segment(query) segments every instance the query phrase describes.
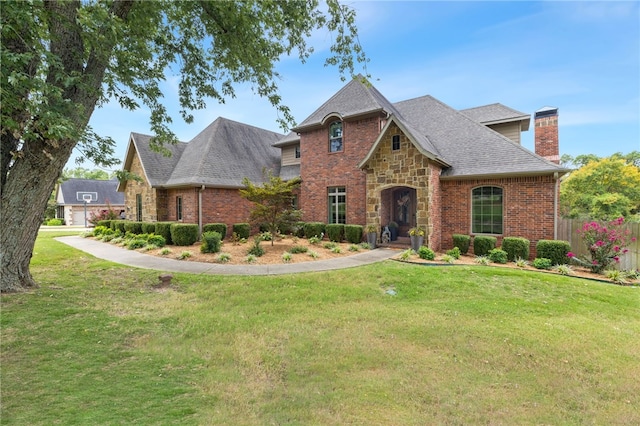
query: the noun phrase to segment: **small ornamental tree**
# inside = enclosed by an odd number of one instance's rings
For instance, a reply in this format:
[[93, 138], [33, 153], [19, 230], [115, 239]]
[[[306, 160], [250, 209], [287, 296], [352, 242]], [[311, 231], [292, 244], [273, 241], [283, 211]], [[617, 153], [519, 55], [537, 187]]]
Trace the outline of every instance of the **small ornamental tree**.
[[586, 222], [577, 232], [589, 250], [589, 256], [578, 257], [574, 254], [570, 252], [566, 255], [573, 259], [576, 263], [590, 268], [593, 273], [600, 273], [614, 262], [618, 263], [621, 255], [628, 252], [627, 246], [637, 238], [630, 236], [630, 230], [622, 228], [625, 219], [621, 217], [608, 223], [592, 222]]
[[[253, 209], [251, 210], [250, 217], [251, 222], [255, 225], [262, 224], [271, 235], [276, 235], [280, 229], [291, 227], [301, 219], [302, 212], [294, 208], [295, 189], [299, 188], [301, 182], [300, 178], [296, 178], [286, 181], [268, 171], [265, 175], [265, 181], [260, 187], [254, 184], [247, 178], [242, 179], [245, 188], [240, 190], [240, 195], [244, 198], [254, 203]], [[272, 238], [271, 245], [275, 244]]]

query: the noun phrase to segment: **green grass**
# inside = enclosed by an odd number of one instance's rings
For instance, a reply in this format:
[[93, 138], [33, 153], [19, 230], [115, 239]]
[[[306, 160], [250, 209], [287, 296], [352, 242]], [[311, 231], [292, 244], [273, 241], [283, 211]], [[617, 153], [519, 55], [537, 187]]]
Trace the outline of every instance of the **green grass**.
[[640, 289], [536, 272], [474, 266], [422, 266], [390, 261], [349, 270], [271, 277], [245, 277], [174, 274], [173, 289], [155, 289], [158, 272], [135, 269], [101, 261], [53, 240], [54, 233], [40, 234], [31, 270], [42, 287], [30, 293], [2, 295], [2, 350], [1, 354], [2, 424], [80, 425], [91, 424], [219, 424], [252, 425], [277, 424], [369, 425], [484, 424], [640, 424], [640, 386]]

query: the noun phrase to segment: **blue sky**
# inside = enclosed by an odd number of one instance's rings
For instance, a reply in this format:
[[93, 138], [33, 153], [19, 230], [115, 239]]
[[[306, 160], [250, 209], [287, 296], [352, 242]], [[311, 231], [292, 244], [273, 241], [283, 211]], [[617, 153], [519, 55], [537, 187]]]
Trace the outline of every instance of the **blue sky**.
[[[524, 113], [531, 113], [547, 105], [559, 108], [560, 154], [593, 154], [605, 156], [618, 152], [626, 153], [640, 149], [640, 1], [579, 2], [573, 1], [531, 2], [509, 1], [500, 2], [418, 1], [399, 2], [379, 1], [345, 1], [356, 10], [360, 41], [370, 60], [365, 71], [371, 74], [374, 86], [390, 101], [395, 102], [429, 94], [456, 109], [462, 109], [499, 102]], [[301, 122], [344, 85], [336, 68], [323, 66], [331, 41], [331, 35], [321, 31], [313, 35], [310, 43], [317, 51], [306, 64], [300, 64], [297, 58], [283, 58], [276, 67], [283, 77], [279, 83], [283, 102], [290, 107], [297, 122]], [[179, 117], [175, 81], [169, 80], [164, 84], [165, 104], [174, 117], [172, 128], [181, 141], [189, 141], [219, 116], [279, 132], [276, 110], [267, 101], [252, 93], [249, 87], [237, 87], [237, 97], [222, 105], [211, 102], [205, 110], [196, 111], [194, 123], [187, 125]], [[117, 143], [117, 156], [123, 159], [130, 132], [150, 134], [148, 122], [149, 112], [144, 109], [133, 112], [121, 109], [116, 103], [110, 103], [95, 112], [89, 124], [102, 136], [111, 136]], [[533, 151], [533, 128], [523, 134], [523, 145]], [[67, 167], [77, 167], [71, 160]]]

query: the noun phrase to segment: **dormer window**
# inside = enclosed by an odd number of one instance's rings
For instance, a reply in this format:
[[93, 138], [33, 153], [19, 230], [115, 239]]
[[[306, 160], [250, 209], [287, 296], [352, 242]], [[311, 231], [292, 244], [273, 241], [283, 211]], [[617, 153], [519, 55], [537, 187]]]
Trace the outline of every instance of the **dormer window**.
[[343, 142], [342, 135], [343, 131], [342, 126], [342, 121], [337, 121], [330, 124], [329, 131], [329, 152], [338, 152], [343, 150]]

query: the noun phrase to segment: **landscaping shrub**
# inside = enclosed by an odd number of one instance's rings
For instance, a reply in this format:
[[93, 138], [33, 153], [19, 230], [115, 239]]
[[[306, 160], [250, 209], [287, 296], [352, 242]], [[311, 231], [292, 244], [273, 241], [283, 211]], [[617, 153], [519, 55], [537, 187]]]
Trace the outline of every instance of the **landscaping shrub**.
[[454, 247], [458, 247], [460, 249], [460, 253], [464, 255], [465, 254], [467, 254], [470, 246], [471, 238], [469, 235], [455, 234], [454, 233], [452, 237], [453, 239], [453, 243]]
[[113, 220], [111, 223], [111, 228], [115, 231], [119, 231], [123, 234], [125, 234], [126, 230], [125, 229], [125, 223], [128, 221], [122, 220]]
[[141, 222], [141, 225], [142, 233], [149, 234], [154, 234], [156, 231], [156, 223], [154, 222]]
[[304, 237], [308, 239], [315, 236], [319, 237], [325, 233], [326, 229], [326, 225], [321, 222], [308, 222], [304, 224]]
[[363, 229], [364, 229], [362, 225], [345, 225], [344, 230], [345, 234], [345, 238], [348, 242], [353, 244], [357, 244], [361, 242], [363, 237]]
[[124, 226], [125, 232], [129, 232], [133, 234], [138, 235], [143, 233], [142, 228], [142, 222], [130, 221], [125, 221]]
[[496, 247], [497, 238], [490, 236], [485, 236], [479, 235], [481, 236], [475, 236], [473, 241], [474, 253], [477, 256], [483, 256], [488, 254], [492, 250]]
[[553, 264], [551, 260], [547, 258], [535, 258], [532, 264], [535, 268], [540, 269], [547, 269], [547, 270], [551, 268]]
[[330, 241], [337, 242], [341, 242], [344, 238], [344, 224], [327, 224], [325, 228], [327, 236]]
[[447, 251], [446, 250], [446, 254], [454, 258], [455, 259], [459, 259], [461, 254], [461, 251], [459, 247], [454, 247], [454, 248]]
[[289, 251], [290, 253], [295, 254], [306, 253], [308, 250], [309, 249], [305, 246], [296, 245], [296, 246], [291, 247], [291, 249]]
[[260, 246], [261, 241], [262, 241], [260, 237], [254, 237], [254, 242], [253, 246], [249, 249], [247, 253], [248, 255], [252, 255], [258, 257], [260, 257], [265, 254], [265, 250]]
[[491, 261], [495, 263], [504, 264], [506, 264], [508, 260], [508, 256], [507, 252], [499, 248], [494, 248], [496, 249], [493, 249], [488, 252], [488, 256]]
[[145, 239], [141, 238], [136, 238], [129, 240], [129, 241], [126, 246], [128, 250], [132, 250], [136, 249], [141, 248], [147, 245], [147, 241]]
[[170, 229], [171, 225], [175, 222], [156, 222], [155, 225], [155, 234], [164, 237], [166, 244], [173, 244], [173, 242], [171, 238], [171, 233]]
[[203, 233], [206, 232], [218, 232], [221, 236], [222, 241], [226, 238], [227, 229], [227, 225], [224, 223], [208, 223], [210, 224], [205, 224], [203, 227]]
[[421, 259], [430, 260], [434, 260], [435, 258], [435, 252], [431, 249], [430, 248], [425, 246], [421, 246], [418, 250], [418, 255]]
[[233, 233], [237, 235], [237, 237], [241, 239], [245, 239], [245, 240], [249, 238], [250, 234], [251, 227], [249, 223], [237, 223], [232, 226]]
[[182, 246], [188, 246], [193, 244], [197, 241], [199, 229], [197, 224], [193, 224], [173, 223], [170, 227], [171, 239], [175, 245]]
[[113, 233], [113, 232], [111, 229], [104, 226], [99, 226], [101, 225], [94, 227], [92, 234], [95, 237], [103, 235], [107, 230], [107, 229]]
[[111, 224], [112, 220], [99, 220], [96, 225], [98, 226], [102, 226], [107, 228], [111, 228]]
[[530, 245], [530, 241], [526, 238], [514, 237], [504, 237], [502, 243], [502, 249], [507, 253], [507, 257], [508, 261], [514, 261], [519, 258], [525, 259], [529, 258]]
[[148, 244], [150, 244], [159, 247], [164, 247], [166, 244], [166, 240], [164, 237], [160, 235], [150, 234], [147, 239]]
[[202, 234], [202, 243], [200, 249], [201, 253], [216, 253], [220, 251], [222, 237], [220, 233], [216, 231], [209, 231]]
[[304, 238], [305, 236], [305, 222], [301, 221], [297, 222], [294, 227], [294, 235], [298, 237], [299, 238]]
[[560, 240], [539, 240], [536, 245], [536, 249], [537, 257], [549, 259], [553, 265], [568, 264], [570, 259], [567, 255], [571, 249], [571, 245], [568, 241]]
[[63, 220], [58, 218], [51, 218], [53, 219], [49, 219], [46, 224], [48, 226], [60, 226], [63, 224]]

